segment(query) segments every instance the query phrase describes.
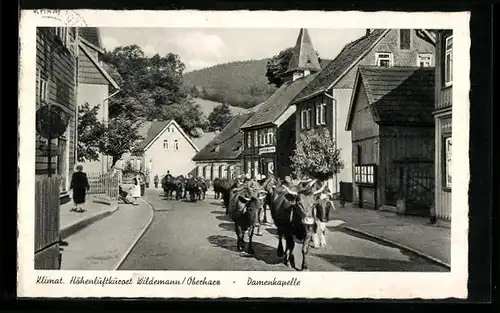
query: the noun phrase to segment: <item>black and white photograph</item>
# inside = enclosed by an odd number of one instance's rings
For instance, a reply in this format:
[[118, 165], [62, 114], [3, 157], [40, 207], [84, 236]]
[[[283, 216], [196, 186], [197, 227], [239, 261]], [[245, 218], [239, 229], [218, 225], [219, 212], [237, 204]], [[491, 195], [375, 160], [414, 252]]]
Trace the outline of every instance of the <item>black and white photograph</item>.
[[[240, 297], [237, 289], [248, 288], [259, 297], [309, 297], [335, 280], [352, 284], [321, 292], [323, 297], [376, 297], [407, 298], [426, 291], [429, 298], [465, 295], [467, 291], [467, 202], [459, 203], [467, 195], [468, 163], [468, 15], [452, 12], [449, 19], [430, 14], [427, 20], [395, 13], [390, 23], [379, 13], [315, 12], [299, 18], [303, 12], [271, 12], [284, 21], [279, 27], [265, 14], [258, 23], [259, 12], [199, 12], [183, 17], [180, 12], [57, 11], [26, 12], [21, 20], [21, 146], [19, 199], [28, 205], [20, 209], [20, 265], [26, 293], [52, 297], [67, 294], [74, 296], [164, 296], [165, 289], [176, 296]], [[163, 14], [178, 15], [181, 22], [155, 19]], [[452, 133], [460, 139], [452, 150]]]

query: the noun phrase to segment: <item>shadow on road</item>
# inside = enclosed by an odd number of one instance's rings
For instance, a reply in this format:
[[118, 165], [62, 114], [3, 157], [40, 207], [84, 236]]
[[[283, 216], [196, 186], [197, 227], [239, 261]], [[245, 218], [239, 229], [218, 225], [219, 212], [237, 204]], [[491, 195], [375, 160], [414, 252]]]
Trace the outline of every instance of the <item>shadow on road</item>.
[[223, 221], [230, 221], [232, 222], [231, 218], [229, 216], [225, 215], [219, 215], [221, 216], [216, 216], [216, 219]]
[[219, 226], [219, 228], [229, 231], [235, 232], [235, 228], [234, 223], [221, 223], [217, 226]]
[[225, 215], [225, 211], [212, 211], [209, 213], [214, 214], [216, 214]]
[[275, 228], [273, 228], [269, 227], [265, 229], [271, 234], [277, 237], [278, 235], [277, 229]]
[[393, 245], [387, 243], [387, 242], [363, 235], [362, 234], [351, 231], [343, 227], [335, 227], [327, 226], [328, 229], [333, 233], [338, 232], [346, 234], [352, 237], [377, 243], [378, 244], [386, 247], [399, 249], [402, 253], [408, 256], [413, 256], [398, 248]]
[[217, 206], [221, 206], [222, 208], [223, 204], [224, 203], [218, 202], [210, 202], [211, 205]]
[[[268, 246], [258, 242], [253, 241], [252, 245], [255, 252], [255, 255], [243, 254], [242, 257], [249, 258], [255, 258], [255, 259], [272, 265], [281, 263], [281, 260], [277, 257], [276, 252], [276, 248]], [[233, 252], [239, 252], [236, 247], [236, 238], [231, 238], [226, 236], [220, 235], [212, 235], [207, 238], [210, 244], [219, 247], [226, 249]], [[248, 242], [245, 242], [245, 251], [247, 251], [248, 246]]]
[[348, 271], [412, 271], [412, 267], [410, 266], [413, 261], [411, 260], [407, 261], [397, 260], [379, 259], [363, 257], [342, 255], [326, 254], [315, 254], [315, 256], [319, 257], [327, 261], [336, 266]]

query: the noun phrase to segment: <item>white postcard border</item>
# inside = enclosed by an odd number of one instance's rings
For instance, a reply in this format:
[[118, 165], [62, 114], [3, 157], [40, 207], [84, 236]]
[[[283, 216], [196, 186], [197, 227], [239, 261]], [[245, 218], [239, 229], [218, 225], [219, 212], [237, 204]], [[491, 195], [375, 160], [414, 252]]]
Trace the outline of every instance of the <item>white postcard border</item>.
[[[40, 11], [22, 11], [20, 26], [20, 84], [19, 95], [20, 117], [20, 156], [19, 160], [20, 180], [18, 195], [18, 297], [132, 297], [189, 298], [243, 297], [324, 298], [392, 298], [396, 299], [413, 298], [467, 298], [468, 260], [469, 104], [470, 35], [469, 30], [470, 12], [439, 13], [380, 12], [258, 11], [205, 12], [201, 11], [111, 11], [78, 10], [74, 11]], [[454, 29], [454, 60], [461, 60], [454, 64], [453, 113], [453, 136], [460, 139], [453, 143], [453, 181], [451, 235], [451, 271], [446, 273], [366, 272], [261, 272], [139, 271], [34, 271], [34, 214], [35, 112], [34, 107], [35, 99], [36, 37], [35, 30], [36, 26], [158, 27], [217, 27], [250, 28], [394, 28]], [[142, 276], [153, 276], [157, 279], [184, 280], [194, 277], [198, 279], [219, 280], [221, 285], [212, 286], [183, 285], [179, 286], [97, 285], [36, 285], [36, 277], [46, 275], [54, 278], [61, 277], [68, 282], [73, 276], [91, 279], [98, 277], [109, 277], [134, 280]], [[247, 286], [248, 277], [265, 280], [298, 278], [300, 286]]]

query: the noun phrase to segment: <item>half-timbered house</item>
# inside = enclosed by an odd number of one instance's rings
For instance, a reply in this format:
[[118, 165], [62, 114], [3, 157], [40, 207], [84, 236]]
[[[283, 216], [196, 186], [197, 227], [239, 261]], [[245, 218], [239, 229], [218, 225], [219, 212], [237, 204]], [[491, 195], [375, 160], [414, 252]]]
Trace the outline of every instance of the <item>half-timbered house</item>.
[[381, 207], [394, 211], [399, 209], [401, 213], [423, 215], [428, 216], [434, 197], [434, 122], [432, 114], [434, 103], [434, 68], [404, 67], [396, 67], [386, 68], [374, 66], [359, 66], [355, 80], [353, 96], [349, 107], [345, 129], [352, 132], [352, 165], [354, 181], [354, 204], [358, 206], [377, 209]]
[[346, 45], [341, 51], [293, 101], [297, 108], [296, 117], [296, 137], [299, 142], [301, 133], [327, 128], [335, 140], [337, 147], [341, 149], [340, 157], [344, 164], [345, 168], [330, 181], [330, 188], [335, 192], [340, 192], [347, 201], [352, 201], [352, 168], [351, 133], [344, 128], [347, 119], [349, 106], [354, 86], [358, 65], [373, 65], [383, 68], [397, 66], [420, 66], [424, 67], [433, 66], [434, 40], [433, 35], [425, 31], [410, 29], [367, 29], [366, 34], [362, 37]]
[[267, 175], [271, 173], [281, 178], [292, 174], [290, 156], [295, 148], [295, 106], [291, 105], [292, 100], [310, 83], [321, 69], [316, 51], [313, 46], [307, 29], [301, 29], [289, 63], [288, 68], [283, 77], [284, 81], [283, 85], [265, 101], [259, 105], [255, 113], [242, 127], [245, 140], [243, 159], [244, 171], [255, 177], [259, 174]]

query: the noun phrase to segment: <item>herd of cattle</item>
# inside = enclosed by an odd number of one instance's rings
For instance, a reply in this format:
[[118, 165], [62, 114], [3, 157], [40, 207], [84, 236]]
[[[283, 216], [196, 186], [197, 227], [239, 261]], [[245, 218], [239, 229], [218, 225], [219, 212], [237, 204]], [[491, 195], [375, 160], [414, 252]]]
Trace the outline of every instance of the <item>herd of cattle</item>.
[[[272, 176], [259, 181], [252, 179], [221, 179], [217, 178], [212, 182], [216, 200], [222, 198], [227, 214], [234, 222], [237, 239], [237, 249], [242, 252], [245, 248], [244, 233], [248, 233], [248, 240], [247, 253], [254, 254], [252, 243], [255, 228], [259, 228], [262, 222], [262, 218], [266, 216], [266, 210], [270, 211], [272, 218], [277, 229], [278, 236], [277, 257], [284, 257], [283, 261], [286, 266], [290, 265], [295, 268], [295, 263], [293, 251], [295, 244], [295, 239], [302, 243], [302, 261], [301, 270], [308, 270], [307, 256], [311, 239], [315, 246], [326, 247], [325, 229], [331, 210], [335, 210], [333, 203], [333, 194], [328, 190], [326, 182], [315, 180], [300, 181], [294, 184], [290, 182], [281, 180]], [[189, 194], [191, 201], [203, 200], [211, 182], [198, 178], [173, 177], [167, 174], [161, 182], [167, 199], [172, 199], [172, 192], [176, 191], [176, 199], [185, 198]], [[285, 238], [285, 250], [282, 242]]]

